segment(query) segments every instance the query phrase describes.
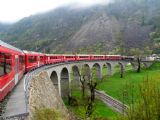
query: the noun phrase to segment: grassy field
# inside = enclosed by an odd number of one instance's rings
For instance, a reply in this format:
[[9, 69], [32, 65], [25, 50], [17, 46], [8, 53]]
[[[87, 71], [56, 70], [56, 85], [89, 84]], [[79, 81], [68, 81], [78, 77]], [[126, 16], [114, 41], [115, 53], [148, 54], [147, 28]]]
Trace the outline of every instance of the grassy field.
[[[105, 66], [103, 69], [103, 79], [98, 84], [97, 89], [105, 91], [106, 93], [119, 100], [129, 105], [129, 104], [136, 103], [136, 99], [137, 100], [140, 98], [139, 93], [139, 86], [144, 80], [148, 79], [153, 81], [154, 82], [160, 83], [160, 63], [156, 62], [151, 67], [147, 69], [143, 68], [140, 73], [135, 72], [137, 71], [130, 70], [133, 68], [129, 65], [127, 66], [123, 78], [120, 78], [120, 74], [119, 70], [120, 70], [119, 66], [115, 66], [114, 71], [115, 74], [112, 76], [107, 76], [107, 69]], [[73, 96], [77, 99], [78, 103], [78, 106], [70, 106], [68, 105], [66, 100], [64, 100], [67, 107], [76, 114], [79, 118], [84, 119], [86, 110], [86, 100], [82, 99], [81, 94], [81, 90], [79, 90], [75, 89], [74, 91], [73, 89], [72, 96]], [[120, 115], [108, 107], [101, 101], [97, 99], [96, 98], [95, 104], [95, 108], [93, 114], [94, 117], [101, 118], [99, 117], [113, 119]]]
[[[127, 66], [127, 71], [125, 71], [124, 76], [123, 78], [120, 78], [120, 73], [118, 72], [118, 68], [114, 69], [116, 70], [116, 73], [112, 76], [104, 76], [102, 82], [99, 82], [99, 86], [98, 84], [97, 89], [105, 91], [105, 92], [113, 97], [117, 98], [118, 99], [126, 104], [129, 104], [136, 101], [138, 98], [139, 100], [139, 85], [140, 83], [148, 78], [148, 79], [153, 81], [154, 82], [160, 82], [160, 63], [156, 62], [150, 68], [146, 69], [143, 68], [141, 72], [139, 73], [138, 73], [135, 71], [130, 70], [131, 68], [131, 66]], [[103, 72], [103, 76], [105, 74], [106, 68], [104, 68]]]
[[[72, 96], [74, 96], [78, 102], [78, 106], [69, 106], [66, 100], [65, 99], [65, 103], [68, 108], [69, 109], [76, 114], [79, 118], [84, 119], [85, 117], [86, 107], [87, 101], [87, 97], [86, 99], [82, 99], [81, 95], [81, 91], [79, 90], [74, 90], [74, 92], [72, 92]], [[112, 119], [114, 118], [119, 114], [117, 113], [110, 108], [106, 106], [103, 102], [97, 99], [95, 101], [95, 105], [93, 115], [96, 118], [107, 118]]]

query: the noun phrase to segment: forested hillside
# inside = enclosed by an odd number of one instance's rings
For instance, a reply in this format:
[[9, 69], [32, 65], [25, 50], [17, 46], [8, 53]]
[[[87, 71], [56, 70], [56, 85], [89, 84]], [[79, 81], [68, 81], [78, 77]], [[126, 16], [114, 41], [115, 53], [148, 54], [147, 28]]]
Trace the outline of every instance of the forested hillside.
[[0, 39], [5, 41], [22, 49], [46, 52], [49, 53], [100, 53], [127, 54], [131, 48], [138, 48], [142, 49], [148, 46], [156, 53], [160, 52], [159, 48], [160, 46], [160, 0], [115, 0], [111, 3], [103, 6], [99, 5], [86, 8], [73, 8], [73, 5], [63, 7], [41, 14], [31, 16], [23, 19], [11, 25], [6, 25], [0, 24]]

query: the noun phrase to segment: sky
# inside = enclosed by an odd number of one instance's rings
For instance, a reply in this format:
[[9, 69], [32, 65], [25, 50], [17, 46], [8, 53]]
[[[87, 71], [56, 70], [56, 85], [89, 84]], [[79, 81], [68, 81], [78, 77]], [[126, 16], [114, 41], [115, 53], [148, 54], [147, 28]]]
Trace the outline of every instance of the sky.
[[111, 0], [0, 0], [0, 22], [6, 22], [10, 23], [15, 22], [25, 17], [39, 13], [45, 12], [56, 8], [61, 6], [66, 5], [72, 4], [82, 6], [89, 6], [97, 4], [106, 4]]

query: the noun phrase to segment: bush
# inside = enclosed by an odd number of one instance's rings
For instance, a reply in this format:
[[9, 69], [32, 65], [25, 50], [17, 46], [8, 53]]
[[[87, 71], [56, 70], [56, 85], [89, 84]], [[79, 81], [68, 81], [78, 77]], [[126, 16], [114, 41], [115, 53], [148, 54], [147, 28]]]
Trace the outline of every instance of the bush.
[[118, 120], [159, 120], [160, 116], [160, 91], [158, 85], [151, 80], [148, 80], [148, 79], [144, 81], [139, 87], [141, 99], [137, 101], [135, 105], [130, 105], [130, 110], [129, 108], [127, 115], [125, 116], [121, 116], [123, 117], [118, 118]]
[[60, 117], [59, 113], [55, 110], [53, 109], [39, 109], [35, 111], [34, 116], [34, 120], [61, 120]]

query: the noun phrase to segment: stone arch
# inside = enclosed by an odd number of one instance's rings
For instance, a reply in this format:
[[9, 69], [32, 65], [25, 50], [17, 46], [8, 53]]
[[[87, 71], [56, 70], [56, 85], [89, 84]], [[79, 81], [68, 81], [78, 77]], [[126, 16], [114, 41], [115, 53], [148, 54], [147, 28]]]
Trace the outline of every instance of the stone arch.
[[108, 75], [112, 75], [112, 67], [110, 63], [106, 63], [108, 71], [108, 73], [107, 71]]
[[154, 62], [140, 62], [145, 65], [143, 66], [146, 68], [150, 67], [153, 63]]
[[[101, 66], [97, 63], [95, 63], [92, 68], [92, 74], [92, 78], [95, 77], [99, 79], [101, 79], [102, 78], [101, 73]], [[95, 69], [95, 73], [94, 73], [94, 69]], [[93, 74], [94, 74], [96, 75], [94, 76], [93, 76]]]
[[100, 67], [102, 67], [101, 71], [102, 70], [101, 72], [102, 76], [103, 77], [108, 75], [108, 69], [106, 64], [104, 64]]
[[118, 61], [115, 65], [114, 63], [114, 72], [116, 72], [120, 73], [124, 72], [124, 67], [123, 63], [119, 62]]
[[85, 76], [85, 78], [88, 82], [90, 80], [91, 76], [91, 70], [89, 65], [88, 64], [84, 64], [82, 67], [81, 72], [82, 76]]
[[58, 92], [58, 76], [56, 71], [53, 71], [51, 74], [50, 78], [53, 83], [53, 84]]
[[144, 68], [148, 68], [148, 67], [147, 63], [143, 62], [142, 63], [144, 67]]
[[120, 67], [121, 72], [123, 72], [125, 68], [124, 64], [120, 62], [118, 62], [118, 63]]
[[125, 67], [123, 63], [120, 62], [118, 63], [120, 67], [120, 77], [123, 78], [124, 72]]
[[72, 79], [71, 84], [74, 88], [75, 87], [79, 86], [80, 80], [79, 82], [80, 78], [80, 72], [78, 66], [74, 65], [72, 68], [73, 75], [72, 73], [73, 77], [73, 81]]
[[61, 82], [61, 96], [64, 97], [68, 97], [70, 91], [69, 90], [69, 72], [67, 68], [66, 67], [62, 69], [60, 77], [61, 79], [60, 84]]
[[131, 62], [130, 62], [133, 69], [133, 70], [137, 70], [138, 66], [137, 63]]

